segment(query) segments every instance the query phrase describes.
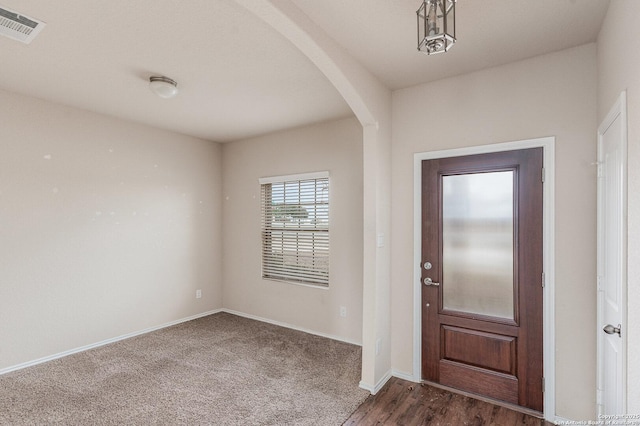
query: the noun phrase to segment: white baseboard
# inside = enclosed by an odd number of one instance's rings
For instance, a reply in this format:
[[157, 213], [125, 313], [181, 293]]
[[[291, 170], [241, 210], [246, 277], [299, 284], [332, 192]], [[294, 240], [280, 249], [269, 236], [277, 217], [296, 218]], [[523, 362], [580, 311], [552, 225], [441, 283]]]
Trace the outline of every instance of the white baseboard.
[[289, 324], [245, 313], [224, 308], [219, 311], [224, 312], [242, 317], [259, 321], [287, 328], [330, 339], [358, 346], [362, 346], [363, 345], [359, 342], [354, 341], [337, 336], [318, 332]]
[[19, 370], [39, 364], [50, 361], [70, 355], [113, 343], [133, 337], [151, 332], [210, 315], [221, 312], [221, 309], [217, 309], [177, 320], [157, 326], [119, 336], [98, 342], [48, 356], [16, 365], [0, 369], [0, 375]]
[[377, 394], [384, 386], [387, 382], [392, 376], [392, 371], [390, 370], [385, 373], [385, 375], [373, 386], [362, 381], [359, 383], [359, 387], [370, 392], [373, 395]]
[[401, 379], [415, 383], [420, 383], [422, 379], [416, 379], [413, 375], [408, 373], [402, 372], [396, 370], [392, 370], [392, 376]]
[[392, 377], [396, 377], [400, 379], [409, 381], [414, 383], [418, 383], [421, 381], [414, 379], [413, 375], [395, 370], [390, 370], [377, 382], [375, 386], [370, 385], [361, 381], [359, 384], [359, 387], [370, 392], [373, 395], [377, 394], [388, 381]]
[[[337, 336], [321, 333], [284, 323], [228, 309], [218, 309], [205, 312], [160, 325], [97, 342], [30, 361], [0, 369], [0, 375], [19, 370], [88, 350], [140, 335], [176, 325], [185, 322], [218, 313], [223, 312], [279, 326], [334, 340], [352, 344], [361, 347], [361, 343], [342, 338]], [[391, 375], [388, 376], [381, 385], [376, 385], [374, 393], [381, 388]]]

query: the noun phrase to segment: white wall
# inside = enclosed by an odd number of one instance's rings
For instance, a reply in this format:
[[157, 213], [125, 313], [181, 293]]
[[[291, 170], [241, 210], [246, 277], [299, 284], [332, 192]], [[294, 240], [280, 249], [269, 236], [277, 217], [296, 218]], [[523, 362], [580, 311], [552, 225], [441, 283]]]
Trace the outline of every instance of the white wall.
[[640, 16], [640, 2], [629, 0], [612, 1], [598, 38], [598, 124], [603, 120], [622, 90], [627, 90], [628, 124], [628, 296], [628, 313], [626, 334], [627, 338], [628, 371], [627, 386], [628, 413], [640, 413], [640, 335], [640, 312], [637, 308], [640, 304], [640, 221], [640, 170], [637, 166], [640, 162], [640, 52], [635, 44], [640, 38], [640, 27], [636, 19]]
[[[221, 307], [221, 150], [218, 144], [0, 91], [0, 291], [0, 369], [6, 368], [215, 309]], [[203, 289], [203, 299], [195, 299], [195, 289]]]
[[[356, 119], [349, 118], [225, 144], [223, 148], [223, 217], [224, 227], [223, 274], [224, 286], [223, 299], [225, 308], [356, 343], [362, 343], [362, 297], [363, 229], [362, 225], [363, 207], [362, 128]], [[260, 192], [259, 178], [325, 170], [330, 172], [330, 279], [329, 290], [261, 279]], [[339, 314], [340, 305], [347, 307], [347, 318], [342, 318]]]
[[392, 212], [392, 366], [398, 372], [411, 375], [413, 358], [413, 199], [413, 153], [496, 143], [548, 136], [556, 136], [556, 209], [555, 213], [556, 237], [556, 413], [568, 419], [595, 418], [595, 345], [596, 177], [593, 163], [596, 153], [596, 44], [589, 45], [398, 91], [393, 93]]

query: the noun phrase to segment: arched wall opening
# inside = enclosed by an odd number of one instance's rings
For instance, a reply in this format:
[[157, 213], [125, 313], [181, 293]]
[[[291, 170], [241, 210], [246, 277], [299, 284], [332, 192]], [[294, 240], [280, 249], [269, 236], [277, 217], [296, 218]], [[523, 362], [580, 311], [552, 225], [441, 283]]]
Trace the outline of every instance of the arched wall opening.
[[363, 260], [362, 377], [360, 386], [375, 394], [391, 375], [390, 320], [390, 249], [389, 245], [391, 224], [390, 194], [391, 158], [391, 92], [355, 60], [291, 2], [287, 0], [234, 0], [240, 5], [267, 23], [286, 38], [312, 61], [334, 86], [348, 104], [363, 127]]

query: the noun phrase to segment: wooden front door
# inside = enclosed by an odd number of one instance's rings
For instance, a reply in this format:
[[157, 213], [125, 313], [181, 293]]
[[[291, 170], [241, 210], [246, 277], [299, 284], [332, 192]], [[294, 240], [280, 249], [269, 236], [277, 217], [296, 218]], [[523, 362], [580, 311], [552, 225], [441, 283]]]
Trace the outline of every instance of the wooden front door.
[[422, 162], [422, 375], [425, 380], [525, 407], [539, 412], [543, 412], [543, 240], [543, 148], [533, 148], [512, 151], [428, 160]]

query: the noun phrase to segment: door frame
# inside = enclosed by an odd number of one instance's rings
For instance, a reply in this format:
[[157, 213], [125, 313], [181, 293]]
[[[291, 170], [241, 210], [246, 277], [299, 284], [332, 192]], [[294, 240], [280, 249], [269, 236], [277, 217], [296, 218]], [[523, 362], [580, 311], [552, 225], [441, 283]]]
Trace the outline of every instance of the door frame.
[[543, 151], [544, 180], [543, 187], [543, 262], [545, 281], [543, 291], [543, 358], [545, 385], [544, 390], [544, 418], [552, 423], [555, 419], [555, 262], [554, 226], [555, 148], [555, 136], [485, 145], [416, 153], [414, 155], [414, 276], [413, 295], [414, 304], [413, 366], [413, 381], [421, 382], [421, 346], [422, 338], [421, 315], [421, 293], [422, 289], [420, 264], [421, 260], [422, 214], [421, 202], [422, 176], [422, 160], [470, 155], [542, 147]]
[[621, 225], [623, 227], [621, 247], [621, 299], [620, 303], [622, 320], [621, 348], [622, 358], [622, 389], [618, 389], [622, 395], [623, 414], [627, 411], [627, 333], [629, 325], [627, 321], [628, 302], [627, 297], [627, 242], [628, 238], [627, 217], [627, 165], [628, 151], [627, 92], [622, 91], [607, 115], [598, 128], [597, 135], [597, 162], [598, 172], [597, 195], [597, 273], [598, 280], [597, 297], [597, 371], [596, 394], [596, 410], [598, 415], [602, 414], [604, 396], [603, 392], [604, 370], [602, 355], [603, 351], [604, 339], [601, 328], [604, 323], [604, 302], [600, 284], [600, 278], [603, 266], [602, 256], [604, 239], [602, 235], [605, 225], [602, 211], [605, 207], [603, 196], [601, 173], [602, 151], [603, 136], [616, 119], [620, 118], [621, 130], [621, 139], [620, 143], [623, 157], [621, 161], [622, 191], [618, 200], [622, 213], [623, 219]]

